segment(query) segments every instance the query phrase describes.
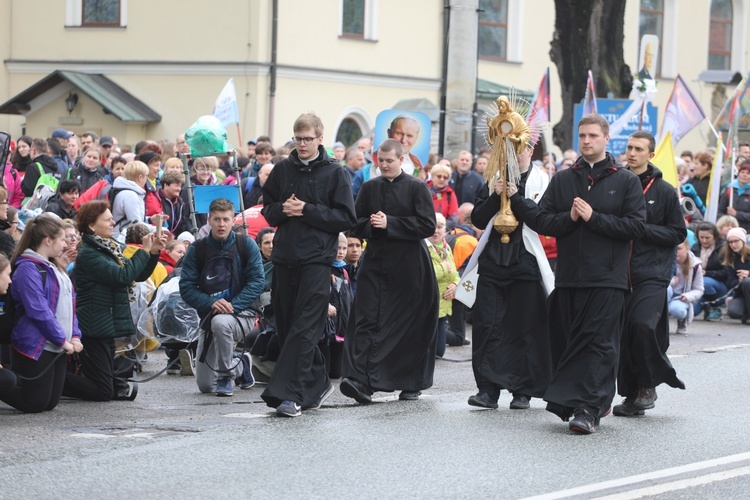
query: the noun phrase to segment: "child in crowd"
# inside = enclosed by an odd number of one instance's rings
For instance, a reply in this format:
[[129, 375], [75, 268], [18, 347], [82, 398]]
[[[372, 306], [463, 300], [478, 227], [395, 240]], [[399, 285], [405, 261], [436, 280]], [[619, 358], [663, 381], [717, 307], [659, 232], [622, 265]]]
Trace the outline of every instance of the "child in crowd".
[[332, 266], [331, 277], [331, 286], [328, 310], [328, 318], [324, 335], [319, 345], [324, 357], [329, 377], [333, 379], [341, 377], [343, 357], [343, 345], [345, 333], [352, 301], [352, 295], [349, 283], [349, 276], [345, 268], [346, 263], [344, 259], [347, 252], [347, 237], [340, 232], [336, 259]]
[[669, 315], [677, 319], [677, 334], [687, 334], [687, 325], [692, 321], [694, 313], [692, 304], [696, 302], [702, 297], [704, 290], [702, 265], [701, 260], [692, 253], [690, 249], [689, 241], [686, 240], [677, 247], [676, 260], [676, 272], [668, 289], [668, 307]]

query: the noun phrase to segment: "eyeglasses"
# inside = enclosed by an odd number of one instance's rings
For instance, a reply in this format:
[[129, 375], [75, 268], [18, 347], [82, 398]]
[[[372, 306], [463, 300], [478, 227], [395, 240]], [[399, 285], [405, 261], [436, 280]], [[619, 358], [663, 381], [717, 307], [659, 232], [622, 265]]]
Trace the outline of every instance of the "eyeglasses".
[[437, 179], [447, 179], [450, 177], [446, 175], [434, 175], [433, 177]]
[[294, 143], [299, 144], [303, 144], [301, 143], [307, 144], [311, 144], [314, 140], [318, 138], [319, 137], [305, 137], [293, 136], [292, 139]]
[[75, 240], [79, 239], [78, 235], [74, 234], [66, 234], [65, 237], [67, 239]]
[[194, 170], [196, 170], [196, 172], [201, 172], [203, 173], [208, 172], [211, 170], [207, 167], [198, 167]]

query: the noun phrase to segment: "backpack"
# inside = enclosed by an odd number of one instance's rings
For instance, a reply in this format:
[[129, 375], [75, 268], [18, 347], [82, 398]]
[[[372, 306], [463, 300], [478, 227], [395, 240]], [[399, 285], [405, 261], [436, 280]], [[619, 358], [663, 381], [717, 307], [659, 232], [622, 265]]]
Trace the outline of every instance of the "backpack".
[[0, 166], [4, 175], [4, 170], [10, 154], [11, 137], [9, 133], [0, 131]]
[[38, 209], [44, 210], [50, 200], [50, 198], [56, 194], [59, 184], [59, 174], [46, 173], [43, 168], [40, 162], [34, 162], [39, 170], [40, 175], [34, 188], [33, 194], [24, 201], [23, 209], [33, 210]]
[[[11, 292], [12, 283], [5, 295], [0, 295], [0, 344], [11, 344], [11, 332], [16, 322], [15, 315], [15, 304]], [[38, 262], [33, 262], [41, 276], [42, 288], [46, 287], [47, 273], [47, 268], [42, 264]]]
[[74, 207], [77, 211], [86, 202], [94, 200], [101, 200], [110, 201], [109, 196], [112, 186], [107, 180], [99, 180], [80, 195], [74, 204]]
[[[199, 275], [198, 284], [200, 290], [209, 295], [229, 300], [242, 288], [242, 273], [249, 259], [246, 236], [242, 235], [236, 235], [235, 244], [221, 253], [209, 247], [205, 237], [195, 242], [195, 257], [196, 267]], [[237, 253], [241, 257], [241, 268], [237, 270], [236, 261]]]

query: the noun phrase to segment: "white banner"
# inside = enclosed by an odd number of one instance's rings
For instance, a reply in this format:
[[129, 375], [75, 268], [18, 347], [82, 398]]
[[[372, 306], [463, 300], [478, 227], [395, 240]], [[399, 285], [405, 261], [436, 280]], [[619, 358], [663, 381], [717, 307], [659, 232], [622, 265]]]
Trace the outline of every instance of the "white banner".
[[226, 127], [230, 124], [239, 124], [239, 119], [238, 108], [235, 88], [233, 78], [230, 78], [226, 85], [224, 87], [215, 103], [213, 115], [220, 120], [221, 124]]

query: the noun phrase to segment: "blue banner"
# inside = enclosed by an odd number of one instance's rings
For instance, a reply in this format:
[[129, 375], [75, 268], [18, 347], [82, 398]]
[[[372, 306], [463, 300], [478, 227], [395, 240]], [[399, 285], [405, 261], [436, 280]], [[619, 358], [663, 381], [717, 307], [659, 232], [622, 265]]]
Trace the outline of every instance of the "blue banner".
[[[625, 152], [628, 138], [631, 134], [639, 129], [639, 123], [641, 114], [639, 110], [629, 121], [619, 135], [611, 137], [607, 149], [612, 155], [616, 157], [621, 153]], [[597, 102], [599, 114], [603, 115], [610, 124], [614, 123], [619, 117], [623, 115], [633, 101], [626, 99], [598, 99]], [[646, 103], [645, 112], [641, 129], [642, 130], [650, 133], [656, 137], [657, 133], [657, 108], [650, 103]], [[574, 111], [573, 138], [573, 149], [578, 152], [578, 123], [583, 115], [583, 103], [576, 105]]]

